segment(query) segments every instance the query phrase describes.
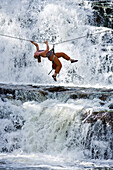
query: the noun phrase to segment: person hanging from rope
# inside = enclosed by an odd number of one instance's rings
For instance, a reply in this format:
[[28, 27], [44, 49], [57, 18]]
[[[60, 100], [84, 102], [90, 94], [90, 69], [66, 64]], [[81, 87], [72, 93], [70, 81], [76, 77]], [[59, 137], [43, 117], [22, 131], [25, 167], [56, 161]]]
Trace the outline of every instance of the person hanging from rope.
[[48, 41], [45, 41], [46, 46], [46, 50], [39, 50], [39, 48], [38, 44], [34, 42], [31, 40], [30, 42], [35, 45], [37, 50], [36, 51], [34, 54], [34, 58], [39, 60], [38, 61], [40, 64], [41, 60], [41, 57], [46, 57], [51, 61], [53, 62], [53, 69], [55, 69], [55, 72], [52, 76], [55, 82], [56, 81], [57, 81], [56, 77], [59, 73], [62, 67], [62, 65], [59, 59], [61, 57], [62, 57], [66, 60], [72, 61], [70, 62], [73, 63], [79, 61], [77, 60], [71, 59], [69, 56], [62, 52], [60, 52], [54, 53], [53, 50], [50, 50], [49, 52], [49, 48]]

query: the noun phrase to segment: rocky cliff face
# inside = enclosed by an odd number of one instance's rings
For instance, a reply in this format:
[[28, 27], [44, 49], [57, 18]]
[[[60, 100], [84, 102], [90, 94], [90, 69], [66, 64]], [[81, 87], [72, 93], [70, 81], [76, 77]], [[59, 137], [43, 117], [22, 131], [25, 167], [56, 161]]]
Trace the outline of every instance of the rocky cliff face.
[[107, 0], [103, 1], [100, 1], [101, 0], [97, 1], [89, 1], [89, 4], [90, 2], [93, 10], [93, 19], [91, 20], [89, 19], [91, 24], [95, 25], [96, 26], [101, 26], [111, 28], [113, 28], [113, 5], [111, 0], [105, 1]]

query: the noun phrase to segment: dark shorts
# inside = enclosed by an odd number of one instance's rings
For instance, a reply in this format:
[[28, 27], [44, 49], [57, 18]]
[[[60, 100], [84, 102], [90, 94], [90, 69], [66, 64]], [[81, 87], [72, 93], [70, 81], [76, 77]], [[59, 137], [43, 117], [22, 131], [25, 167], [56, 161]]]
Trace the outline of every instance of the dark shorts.
[[52, 51], [48, 51], [46, 55], [46, 58], [47, 56], [49, 60], [50, 58], [53, 54], [53, 52]]

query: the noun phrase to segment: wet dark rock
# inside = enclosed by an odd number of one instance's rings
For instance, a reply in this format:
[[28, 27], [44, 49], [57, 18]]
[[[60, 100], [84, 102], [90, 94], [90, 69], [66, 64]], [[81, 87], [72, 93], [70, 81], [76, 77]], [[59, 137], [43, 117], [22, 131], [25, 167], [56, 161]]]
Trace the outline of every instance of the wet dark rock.
[[107, 124], [108, 126], [109, 124], [113, 132], [113, 111], [110, 111], [104, 110], [102, 111], [93, 111], [90, 115], [90, 112], [86, 112], [83, 116], [82, 121], [85, 123], [89, 123], [94, 124], [96, 122], [100, 120], [101, 122], [102, 120], [102, 123], [106, 125]]
[[109, 109], [113, 109], [113, 103], [109, 105]]
[[78, 98], [77, 94], [72, 94], [72, 96], [71, 94], [69, 98], [72, 99], [77, 99]]
[[49, 87], [44, 89], [50, 92], [63, 92], [69, 90], [64, 87], [60, 87], [62, 86], [57, 87], [53, 86], [54, 87]]
[[102, 26], [112, 28], [113, 25], [111, 21], [112, 19], [112, 6], [111, 1], [95, 1], [93, 2], [92, 0], [91, 4], [94, 11], [93, 12], [93, 18], [91, 22], [91, 24], [99, 26]]
[[100, 105], [103, 106], [106, 104], [104, 102], [100, 102]]
[[97, 98], [101, 100], [104, 105], [104, 101], [108, 100], [112, 95], [113, 97], [113, 89], [104, 89], [106, 88], [100, 89], [91, 88], [77, 87], [73, 87], [55, 86], [41, 86], [23, 85], [10, 85], [0, 84], [0, 96], [4, 102], [5, 98], [10, 99], [15, 99], [25, 101], [30, 101], [32, 100], [39, 101], [39, 97], [41, 101], [45, 100], [49, 97], [51, 96], [49, 95], [54, 93], [54, 95], [59, 96], [62, 94], [63, 95], [67, 95], [67, 98], [75, 99], [79, 98], [88, 99], [92, 99]]
[[[113, 154], [111, 152], [113, 149], [113, 117], [113, 113], [111, 110], [110, 112], [106, 111], [99, 111], [95, 112], [90, 113], [85, 113], [84, 117], [86, 115], [84, 123], [88, 123], [89, 124], [89, 128], [87, 134], [87, 136], [85, 138], [85, 149], [86, 147], [89, 151], [90, 149], [90, 155], [92, 159], [113, 159]], [[102, 148], [101, 145], [105, 144], [105, 148]], [[92, 143], [92, 140], [97, 142]], [[102, 155], [101, 153], [101, 148], [103, 153]], [[89, 155], [88, 153], [87, 157]]]
[[45, 91], [36, 86], [36, 87], [31, 86], [33, 87], [30, 86], [32, 85], [23, 86], [25, 85], [18, 85], [20, 86], [16, 85], [3, 85], [3, 83], [1, 88], [0, 86], [0, 96], [4, 102], [5, 98], [8, 99], [13, 99], [20, 100], [25, 102], [26, 101], [33, 101], [31, 100], [39, 101], [39, 99], [40, 97], [40, 100], [45, 100], [46, 98], [47, 100], [46, 95], [48, 95], [47, 91]]
[[109, 96], [109, 94], [101, 94], [102, 95], [98, 98], [101, 99], [99, 100], [106, 101]]
[[40, 90], [39, 89], [39, 93], [40, 93], [44, 96], [48, 95], [48, 93], [44, 91]]
[[113, 11], [111, 10], [113, 9], [108, 7], [106, 10], [107, 15], [108, 14], [112, 14]]

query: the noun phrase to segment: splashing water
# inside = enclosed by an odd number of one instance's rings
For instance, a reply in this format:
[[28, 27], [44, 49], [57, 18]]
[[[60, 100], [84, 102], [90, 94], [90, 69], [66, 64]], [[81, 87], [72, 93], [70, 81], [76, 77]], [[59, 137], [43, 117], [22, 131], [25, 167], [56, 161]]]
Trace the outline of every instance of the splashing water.
[[[0, 125], [0, 132], [1, 136], [0, 141], [0, 146], [1, 151], [0, 158], [0, 163], [2, 167], [8, 166], [17, 168], [21, 166], [21, 167], [25, 168], [30, 167], [49, 167], [57, 169], [63, 168], [70, 169], [77, 167], [79, 168], [77, 169], [91, 167], [89, 168], [98, 167], [112, 167], [112, 141], [113, 137], [112, 132], [110, 126], [105, 126], [101, 121], [97, 121], [94, 125], [87, 123], [83, 123], [81, 118], [84, 113], [88, 110], [92, 111], [94, 109], [101, 110], [101, 108], [98, 99], [89, 100], [87, 99], [82, 99], [74, 100], [70, 99], [66, 102], [55, 99], [48, 99], [41, 102], [37, 102], [33, 101], [29, 102], [22, 102], [18, 100], [10, 100], [4, 99], [5, 103], [1, 100], [0, 104], [1, 112], [1, 116], [0, 118], [2, 121]], [[107, 110], [107, 101], [105, 107]]]

